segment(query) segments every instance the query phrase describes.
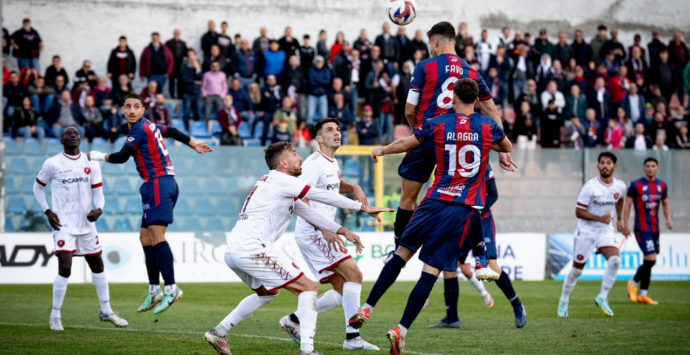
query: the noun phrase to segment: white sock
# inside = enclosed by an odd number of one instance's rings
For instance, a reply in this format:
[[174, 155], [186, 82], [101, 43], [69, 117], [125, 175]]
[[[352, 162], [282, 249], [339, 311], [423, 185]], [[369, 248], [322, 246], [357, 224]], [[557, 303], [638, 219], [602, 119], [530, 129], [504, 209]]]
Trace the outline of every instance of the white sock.
[[301, 339], [300, 350], [310, 352], [314, 350], [313, 346], [317, 320], [317, 316], [318, 314], [316, 309], [317, 299], [317, 292], [313, 291], [308, 291], [298, 294], [298, 309], [296, 313], [300, 321], [300, 327]]
[[97, 273], [92, 273], [92, 282], [96, 290], [99, 300], [101, 309], [101, 313], [106, 314], [112, 313], [109, 301], [109, 286], [106, 277], [105, 272]]
[[647, 294], [648, 290], [640, 289], [639, 293], [639, 297], [643, 297], [647, 296]]
[[406, 332], [407, 334], [408, 329], [400, 324], [398, 324], [398, 327], [400, 331], [401, 338], [403, 338], [403, 340], [406, 336]]
[[175, 291], [176, 287], [176, 284], [172, 284], [170, 285], [165, 285], [164, 292], [166, 295], [170, 295], [171, 294]]
[[228, 316], [225, 317], [216, 328], [222, 337], [231, 329], [245, 319], [252, 315], [252, 313], [275, 299], [278, 295], [266, 296], [258, 296], [257, 294], [253, 294], [243, 299]]
[[638, 283], [633, 279], [630, 279], [629, 281], [631, 285], [636, 287], [637, 285], [638, 287]]
[[320, 314], [328, 311], [342, 304], [343, 298], [337, 291], [333, 290], [329, 290], [320, 296], [317, 300], [317, 313]]
[[366, 303], [360, 308], [364, 309], [368, 309], [371, 312], [373, 312], [374, 307], [370, 305], [367, 303]]
[[574, 288], [577, 282], [578, 277], [582, 274], [582, 270], [573, 267], [564, 280], [563, 285], [562, 294], [560, 300], [562, 302], [568, 302], [570, 294]]
[[484, 283], [477, 280], [475, 274], [474, 276], [474, 272], [471, 277], [467, 279], [473, 287], [479, 292], [482, 297], [489, 293], [485, 289]]
[[603, 298], [607, 298], [610, 290], [615, 282], [618, 270], [621, 264], [620, 256], [613, 256], [608, 259], [607, 266], [604, 272], [602, 279], [601, 291], [598, 297]]
[[353, 282], [345, 282], [343, 286], [343, 290], [342, 303], [345, 319], [346, 329], [346, 333], [357, 333], [358, 330], [349, 326], [349, 319], [358, 311], [360, 303], [360, 297], [362, 288], [361, 284]]
[[58, 274], [54, 280], [53, 289], [53, 304], [52, 308], [51, 317], [61, 317], [61, 313], [60, 310], [64, 300], [67, 288], [68, 278], [63, 277]]
[[152, 293], [156, 292], [160, 289], [160, 285], [149, 285], [149, 288], [148, 293]]

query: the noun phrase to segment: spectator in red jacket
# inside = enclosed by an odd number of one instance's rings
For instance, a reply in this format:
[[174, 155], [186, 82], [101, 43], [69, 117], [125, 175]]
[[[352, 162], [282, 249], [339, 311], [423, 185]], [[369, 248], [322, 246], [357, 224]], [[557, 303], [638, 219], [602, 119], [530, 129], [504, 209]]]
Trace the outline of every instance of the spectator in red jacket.
[[144, 88], [140, 94], [140, 95], [144, 101], [144, 106], [147, 110], [155, 105], [155, 98], [157, 94], [161, 91], [156, 81], [150, 81], [147, 87]]
[[171, 124], [171, 114], [165, 105], [165, 98], [163, 94], [159, 93], [155, 95], [155, 103], [150, 109], [150, 115], [152, 122], [158, 124], [167, 126]]
[[611, 100], [613, 105], [613, 110], [615, 110], [620, 106], [621, 102], [628, 92], [630, 88], [630, 81], [626, 74], [628, 74], [626, 66], [620, 66], [618, 70], [618, 74], [613, 77], [610, 82], [609, 88], [609, 92], [611, 96]]
[[217, 111], [217, 120], [221, 127], [221, 145], [234, 145], [239, 141], [240, 145], [242, 140], [239, 140], [238, 129], [241, 119], [239, 110], [233, 106], [234, 101], [232, 96], [228, 94], [223, 99], [224, 106]]
[[94, 92], [89, 85], [89, 81], [84, 77], [76, 77], [77, 84], [72, 91], [72, 99], [73, 103], [77, 105], [78, 108], [83, 108], [86, 104], [85, 102], [87, 97], [91, 96], [96, 103], [96, 96]]
[[151, 43], [143, 50], [140, 61], [140, 78], [143, 82], [145, 77], [150, 81], [156, 81], [158, 84], [158, 88], [162, 91], [168, 77], [172, 76], [175, 62], [173, 54], [169, 48], [161, 43], [159, 33], [155, 32], [151, 36]]

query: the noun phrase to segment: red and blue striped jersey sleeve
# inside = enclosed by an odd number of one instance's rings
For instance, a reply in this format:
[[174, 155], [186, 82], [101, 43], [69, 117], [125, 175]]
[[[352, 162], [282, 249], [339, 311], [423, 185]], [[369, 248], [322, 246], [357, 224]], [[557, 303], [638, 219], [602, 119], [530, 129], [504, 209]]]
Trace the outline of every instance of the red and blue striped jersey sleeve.
[[468, 73], [468, 77], [476, 81], [478, 85], [479, 89], [479, 100], [482, 101], [492, 99], [492, 95], [490, 89], [484, 80], [479, 73], [468, 65], [466, 66], [469, 68]]
[[138, 150], [141, 145], [146, 143], [147, 139], [147, 134], [141, 128], [141, 124], [136, 124], [131, 127], [128, 133], [125, 144], [126, 145], [135, 150]]
[[501, 142], [505, 138], [505, 134], [504, 130], [500, 127], [496, 121], [492, 120], [491, 121], [491, 133], [492, 143], [497, 143]]
[[637, 190], [636, 183], [634, 180], [629, 186], [627, 193], [627, 197], [634, 198], [637, 196]]
[[433, 125], [430, 121], [425, 121], [420, 128], [414, 130], [414, 135], [420, 143], [424, 143], [426, 142], [433, 141], [434, 126]]
[[426, 72], [425, 71], [424, 65], [416, 65], [414, 70], [413, 72], [412, 79], [410, 83], [411, 88], [416, 90], [419, 91], [421, 90], [424, 84], [425, 76]]
[[665, 182], [661, 181], [659, 181], [659, 183], [661, 187], [661, 200], [665, 200], [668, 198], [667, 191], [667, 186]]

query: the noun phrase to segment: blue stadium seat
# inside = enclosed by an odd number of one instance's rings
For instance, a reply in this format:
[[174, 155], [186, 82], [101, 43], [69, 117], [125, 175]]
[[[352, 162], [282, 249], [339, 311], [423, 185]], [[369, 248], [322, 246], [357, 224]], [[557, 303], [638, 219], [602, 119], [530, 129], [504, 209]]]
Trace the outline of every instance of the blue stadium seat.
[[[27, 178], [22, 179], [21, 184], [19, 191], [23, 194], [29, 195], [33, 195], [33, 186], [36, 179], [31, 177], [27, 177]], [[10, 192], [10, 186], [14, 187], [12, 186], [14, 185], [8, 185], [6, 181], [6, 190], [9, 194]], [[48, 183], [47, 186], [49, 185]]]
[[188, 133], [184, 123], [182, 120], [172, 120], [172, 127], [177, 129], [183, 133], [187, 134], [188, 136]]
[[215, 136], [220, 137], [220, 133], [222, 132], [222, 128], [219, 123], [218, 121], [212, 121], [211, 126], [210, 133]]
[[124, 164], [124, 174], [127, 176], [134, 176], [139, 177], [138, 172], [136, 168], [136, 164], [133, 158], [130, 158], [127, 163]]
[[126, 141], [126, 137], [120, 137], [116, 139], [113, 144], [115, 145], [113, 146], [121, 147]]
[[136, 193], [136, 192], [131, 186], [128, 179], [126, 178], [119, 178], [115, 180], [115, 183], [113, 187], [113, 192], [117, 195], [132, 195]]
[[[106, 194], [106, 203], [104, 211], [105, 214], [112, 215], [120, 215], [124, 213], [124, 211], [120, 206], [119, 200], [118, 200], [116, 195], [110, 195]], [[139, 208], [141, 212], [141, 202], [139, 202]]]
[[211, 216], [215, 215], [215, 210], [208, 199], [197, 199], [194, 206], [194, 211], [196, 215], [203, 216]]
[[115, 164], [105, 163], [101, 165], [102, 175], [104, 177], [119, 176], [123, 176], [124, 174], [123, 170], [122, 169], [122, 164]]
[[6, 208], [6, 212], [10, 214], [23, 214], [26, 210], [27, 208], [24, 199], [21, 197], [13, 197], [8, 200], [8, 202]]
[[93, 145], [102, 145], [107, 144], [107, 143], [106, 139], [98, 137], [94, 137], [91, 143]]
[[[39, 214], [43, 214], [44, 211], [43, 210], [36, 199], [32, 199], [32, 203], [31, 210], [35, 213], [41, 215]], [[46, 196], [50, 207], [50, 204], [51, 200]]]
[[257, 139], [261, 139], [264, 126], [264, 122], [260, 121], [256, 123], [256, 124], [254, 127], [254, 133], [253, 138]]
[[238, 133], [241, 139], [245, 140], [246, 139], [251, 139], [252, 137], [249, 126], [246, 122], [241, 122], [238, 128]]
[[209, 145], [208, 146], [213, 148], [218, 146], [218, 145], [217, 141], [214, 140], [210, 140], [205, 142]]
[[244, 145], [247, 147], [261, 147], [261, 142], [258, 140], [254, 139], [250, 139], [248, 140], [244, 140]]
[[64, 147], [63, 147], [58, 139], [53, 138], [48, 140], [46, 143], [46, 153], [47, 155], [52, 156], [61, 152], [64, 151]]
[[171, 116], [171, 118], [176, 119], [182, 118], [180, 117], [182, 116], [177, 115], [172, 104], [168, 102], [165, 102], [164, 105], [168, 110]]
[[105, 218], [99, 218], [95, 223], [96, 227], [98, 232], [109, 232], [110, 230], [106, 221]]
[[191, 136], [198, 138], [210, 138], [212, 137], [208, 132], [206, 125], [203, 121], [195, 121], [191, 123], [190, 132], [191, 130]]
[[348, 177], [358, 177], [359, 175], [359, 168], [357, 160], [351, 159], [349, 159], [345, 161], [343, 172], [343, 176]]
[[206, 195], [211, 196], [218, 197], [219, 195], [223, 195], [225, 191], [217, 178], [209, 178], [211, 179], [207, 179], [204, 189]]
[[219, 201], [216, 209], [219, 215], [224, 216], [237, 216], [242, 207], [235, 199], [221, 198]]
[[119, 218], [121, 219], [116, 219], [112, 230], [114, 232], [133, 232], [134, 230], [131, 223], [128, 218]]
[[13, 143], [15, 142], [14, 138], [11, 137], [11, 133], [9, 132], [4, 132], [3, 134], [2, 141], [8, 143]]
[[6, 142], [5, 151], [5, 156], [18, 156], [22, 154], [23, 149], [23, 145], [19, 145], [15, 142], [11, 142]]
[[15, 231], [14, 226], [10, 217], [6, 217], [5, 224], [5, 231], [8, 232]]
[[205, 158], [197, 158], [199, 159], [194, 159], [192, 165], [191, 169], [192, 173], [196, 175], [197, 176], [206, 176], [210, 175], [211, 171], [211, 167], [209, 163], [209, 159]]
[[143, 212], [141, 198], [137, 197], [128, 197], [125, 204], [124, 211], [125, 213], [134, 214], [143, 214]]
[[189, 218], [185, 221], [183, 230], [186, 231], [193, 231], [193, 232], [197, 231], [201, 231], [203, 230], [201, 227], [199, 220], [196, 218]]
[[166, 232], [180, 232], [182, 231], [180, 227], [182, 220], [177, 218], [175, 218], [173, 223], [168, 225], [168, 227], [166, 230]]
[[32, 171], [31, 169], [31, 175], [33, 176], [38, 174], [42, 168], [43, 164], [44, 164], [45, 160], [41, 159], [34, 159]]
[[16, 157], [12, 159], [12, 160], [6, 173], [13, 176], [31, 175], [33, 173], [29, 169], [26, 159], [20, 157]]
[[[21, 188], [17, 188], [15, 184], [15, 179], [9, 177], [5, 177], [5, 193], [8, 195], [18, 195], [20, 192]], [[36, 179], [32, 179], [31, 181], [33, 187], [33, 182]]]
[[175, 215], [175, 216], [179, 215], [180, 216], [189, 216], [193, 215], [193, 212], [189, 206], [187, 199], [181, 198], [183, 199], [178, 199], [174, 209]]
[[25, 140], [24, 145], [23, 155], [32, 156], [42, 156], [45, 154], [39, 142], [30, 142]]
[[[198, 196], [203, 195], [203, 191], [199, 186], [196, 179], [191, 178], [187, 178], [183, 180], [180, 189], [180, 193], [186, 196], [190, 196], [194, 197]], [[192, 170], [195, 171], [197, 170]]]
[[97, 142], [96, 138], [90, 146], [90, 150], [91, 150], [108, 153], [113, 151], [113, 148], [117, 149], [119, 151], [121, 148], [121, 146], [114, 147], [115, 146], [108, 145], [106, 141], [101, 138], [100, 137], [101, 142]]
[[221, 219], [217, 218], [212, 218], [207, 222], [206, 231], [225, 231], [226, 229]]

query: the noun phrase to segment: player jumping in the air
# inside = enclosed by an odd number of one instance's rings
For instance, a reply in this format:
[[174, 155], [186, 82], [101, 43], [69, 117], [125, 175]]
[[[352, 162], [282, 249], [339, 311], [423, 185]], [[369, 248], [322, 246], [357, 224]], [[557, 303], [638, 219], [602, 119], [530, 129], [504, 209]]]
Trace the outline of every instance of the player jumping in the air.
[[[491, 91], [482, 78], [465, 60], [457, 56], [455, 50], [455, 29], [449, 22], [440, 22], [433, 26], [427, 33], [431, 53], [434, 57], [421, 62], [415, 67], [410, 85], [405, 112], [405, 116], [410, 126], [415, 129], [420, 128], [426, 121], [447, 113], [453, 113], [453, 85], [458, 79], [467, 78], [474, 80], [479, 86], [479, 107], [484, 115], [492, 117], [500, 128], [502, 124], [491, 95]], [[399, 207], [396, 216], [394, 230], [396, 247], [414, 211], [414, 207], [422, 187], [428, 181], [436, 163], [435, 154], [432, 148], [422, 145], [406, 153], [398, 172], [403, 181]], [[513, 171], [513, 163], [508, 154], [501, 154], [501, 165], [505, 170]], [[481, 243], [481, 236], [472, 236], [473, 243]], [[483, 268], [488, 265], [478, 265]]]
[[[484, 208], [481, 214], [483, 229], [483, 236], [486, 247], [486, 256], [490, 268], [500, 274], [500, 278], [496, 282], [497, 286], [501, 289], [506, 297], [512, 305], [514, 310], [516, 327], [521, 328], [526, 324], [527, 319], [525, 309], [518, 297], [507, 274], [500, 268], [497, 262], [497, 250], [495, 241], [496, 233], [493, 217], [490, 208], [498, 199], [498, 192], [493, 172], [488, 164], [485, 177], [486, 191], [486, 196]], [[457, 272], [452, 272], [444, 271], [444, 294], [447, 316], [437, 324], [428, 326], [431, 328], [460, 328], [459, 318], [457, 312], [457, 307], [459, 291], [459, 286], [457, 280]], [[462, 247], [459, 263], [468, 271], [472, 269], [465, 262], [471, 247], [466, 239]], [[489, 307], [493, 306], [493, 301]]]
[[[122, 111], [128, 123], [129, 131], [126, 142], [119, 152], [107, 154], [96, 151], [89, 152], [89, 159], [95, 161], [104, 161], [115, 164], [124, 164], [132, 155], [135, 160], [138, 172], [143, 181], [140, 191], [142, 198], [143, 214], [140, 232], [140, 239], [144, 252], [149, 281], [149, 288], [143, 305], [139, 308], [139, 312], [147, 311], [158, 305], [153, 313], [157, 314], [165, 311], [182, 296], [183, 292], [176, 286], [175, 282], [172, 252], [165, 238], [165, 232], [169, 224], [173, 223], [173, 211], [179, 192], [174, 176], [174, 170], [164, 143], [163, 138], [172, 138], [189, 146], [200, 154], [213, 151], [205, 142], [197, 142], [174, 128], [155, 124], [143, 117], [146, 109], [142, 97], [136, 94], [128, 94], [122, 104]], [[161, 291], [160, 286], [159, 273], [163, 276], [165, 284], [165, 292]]]
[[[475, 81], [468, 79], [460, 79], [454, 85], [453, 105], [456, 113], [447, 114], [426, 122], [409, 137], [399, 140], [385, 147], [372, 149], [372, 158], [377, 161], [376, 157], [409, 151], [423, 144], [433, 145], [437, 163], [433, 185], [429, 189], [424, 200], [416, 210], [400, 241], [398, 249], [393, 257], [383, 268], [365, 304], [350, 320], [350, 325], [358, 329], [367, 320], [376, 303], [395, 281], [405, 263], [421, 248], [419, 258], [424, 264], [421, 277], [411, 293], [403, 316], [398, 326], [390, 330], [387, 335], [391, 343], [390, 354], [399, 355], [402, 351], [407, 330], [421, 310], [441, 271], [455, 271], [460, 253], [460, 246], [468, 235], [477, 234], [482, 238], [482, 224], [480, 214], [485, 202], [484, 182], [490, 151], [510, 152], [513, 148], [498, 124], [490, 118], [473, 112], [478, 99], [479, 89]], [[476, 264], [484, 263], [484, 245], [473, 248]], [[500, 276], [489, 269], [484, 277]]]
[[[615, 234], [616, 230], [620, 232], [625, 232], [622, 222], [622, 216], [626, 187], [624, 181], [612, 177], [616, 167], [617, 157], [609, 152], [604, 152], [599, 155], [597, 167], [600, 173], [598, 177], [589, 180], [583, 187], [577, 200], [576, 216], [578, 220], [574, 238], [572, 269], [565, 278], [558, 308], [557, 314], [562, 317], [567, 317], [569, 297], [589, 257], [596, 251], [601, 252], [608, 262], [602, 278], [602, 283], [599, 295], [594, 299], [594, 303], [608, 316], [614, 315], [607, 301], [607, 296], [615, 281], [621, 262], [618, 241]], [[613, 218], [614, 207], [616, 212], [617, 222], [614, 229]]]
[[[357, 252], [361, 252], [361, 242], [357, 236], [311, 208], [302, 199], [341, 208], [365, 212], [380, 220], [378, 212], [394, 212], [390, 209], [368, 206], [335, 193], [312, 187], [296, 177], [302, 174], [301, 166], [302, 160], [289, 142], [278, 142], [265, 149], [265, 160], [271, 172], [261, 177], [246, 198], [237, 222], [227, 238], [228, 246], [225, 255], [226, 264], [256, 293], [243, 299], [233, 311], [214, 328], [204, 334], [204, 338], [219, 354], [230, 354], [226, 336], [227, 332], [260, 308], [274, 300], [282, 287], [298, 296], [298, 308], [296, 314], [300, 322], [300, 354], [318, 354], [313, 347], [317, 316], [317, 285], [306, 277], [287, 255], [273, 245], [288, 228], [293, 213], [322, 229], [345, 237], [356, 245]], [[327, 244], [334, 242], [328, 239], [330, 235], [323, 235]]]
[[[346, 337], [342, 347], [347, 350], [380, 350], [375, 346], [361, 339], [358, 330], [348, 326], [348, 320], [359, 310], [362, 285], [362, 273], [342, 244], [331, 247], [323, 235], [331, 232], [320, 230], [302, 218], [298, 217], [295, 232], [296, 241], [304, 258], [313, 274], [322, 284], [330, 283], [333, 288], [317, 299], [317, 312], [320, 314], [342, 304], [345, 317]], [[334, 194], [345, 193], [353, 193], [356, 200], [367, 206], [367, 200], [361, 188], [342, 179], [339, 167], [335, 154], [341, 143], [340, 122], [334, 118], [326, 118], [317, 122], [314, 128], [314, 136], [319, 145], [319, 150], [308, 157], [302, 165], [302, 173], [299, 178], [303, 183]], [[284, 317], [280, 321], [281, 328], [289, 333], [295, 342], [300, 343], [299, 319], [294, 313]], [[311, 208], [321, 213], [330, 220], [335, 220], [337, 211], [336, 207], [313, 201], [309, 201]], [[340, 237], [334, 240], [341, 241]]]
[[[624, 220], [623, 225], [626, 231], [625, 235], [630, 235], [628, 227], [631, 208], [634, 204], [635, 214], [634, 234], [640, 249], [644, 255], [643, 263], [638, 269], [633, 279], [628, 281], [628, 294], [631, 301], [643, 304], [658, 305], [658, 302], [651, 299], [647, 292], [650, 282], [652, 268], [655, 264], [659, 250], [659, 206], [663, 204], [663, 210], [666, 221], [666, 226], [670, 231], [673, 227], [666, 183], [656, 178], [659, 168], [658, 161], [654, 158], [647, 158], [644, 162], [644, 177], [631, 183], [628, 189], [626, 203], [624, 211]], [[637, 292], [638, 283], [640, 287], [639, 296]]]
[[[102, 178], [99, 164], [88, 160], [86, 156], [81, 154], [79, 147], [81, 141], [78, 131], [71, 126], [63, 131], [60, 141], [64, 147], [64, 151], [46, 160], [39, 172], [33, 187], [34, 196], [46, 215], [53, 230], [54, 248], [58, 263], [58, 273], [53, 285], [53, 306], [49, 322], [51, 330], [64, 330], [61, 320], [61, 309], [67, 289], [68, 278], [71, 276], [72, 256], [83, 256], [92, 272], [92, 281], [97, 293], [101, 309], [99, 317], [103, 321], [108, 321], [119, 327], [126, 327], [129, 323], [112, 310], [110, 304], [109, 288], [104, 271], [104, 265], [101, 257], [102, 249], [94, 222], [101, 216], [105, 202], [102, 189]], [[44, 188], [49, 182], [52, 187], [52, 211], [47, 203]], [[92, 210], [92, 203], [96, 208]]]

